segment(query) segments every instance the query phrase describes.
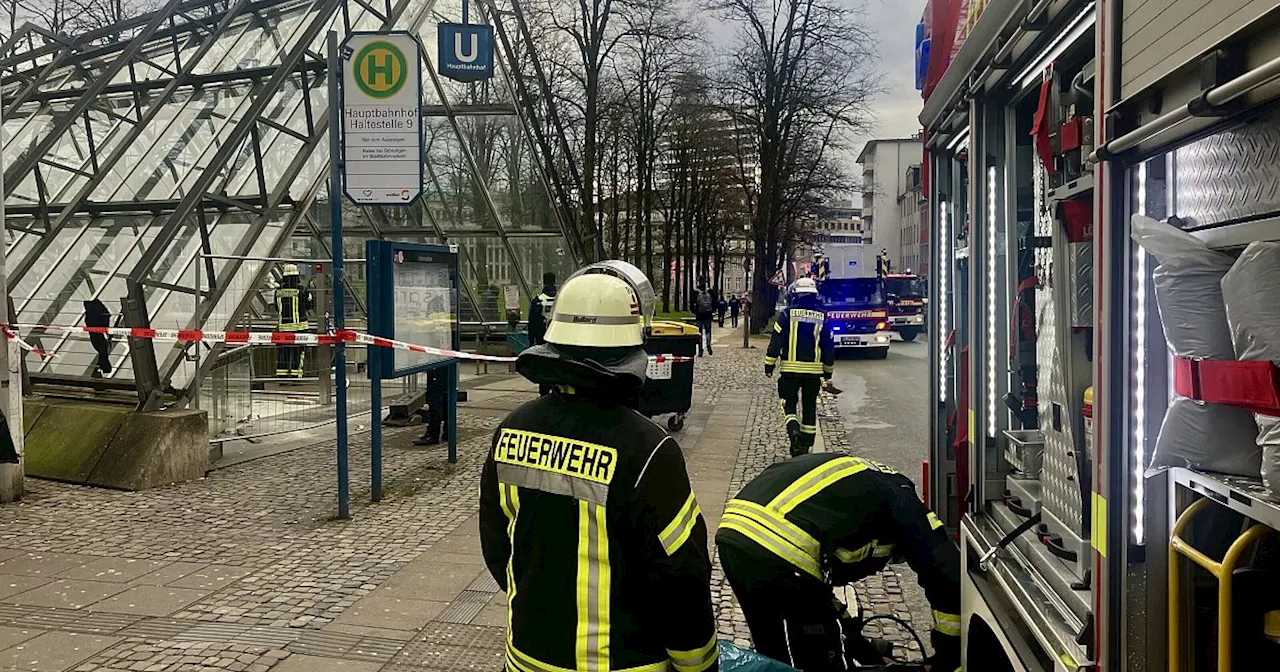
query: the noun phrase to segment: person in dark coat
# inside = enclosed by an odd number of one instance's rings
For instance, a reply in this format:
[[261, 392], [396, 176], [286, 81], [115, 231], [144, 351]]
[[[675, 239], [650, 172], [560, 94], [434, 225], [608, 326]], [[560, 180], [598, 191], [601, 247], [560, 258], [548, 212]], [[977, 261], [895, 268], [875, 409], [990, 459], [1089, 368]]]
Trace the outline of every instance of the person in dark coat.
[[[93, 377], [99, 377], [112, 372], [112, 367], [109, 357], [111, 340], [109, 335], [90, 333], [89, 339], [97, 355]], [[109, 328], [111, 324], [112, 315], [106, 306], [98, 299], [94, 298], [83, 302], [85, 310], [85, 323], [86, 327]]]
[[731, 319], [731, 327], [737, 329], [739, 317], [742, 305], [740, 299], [735, 295], [731, 295], [729, 302], [729, 307]]

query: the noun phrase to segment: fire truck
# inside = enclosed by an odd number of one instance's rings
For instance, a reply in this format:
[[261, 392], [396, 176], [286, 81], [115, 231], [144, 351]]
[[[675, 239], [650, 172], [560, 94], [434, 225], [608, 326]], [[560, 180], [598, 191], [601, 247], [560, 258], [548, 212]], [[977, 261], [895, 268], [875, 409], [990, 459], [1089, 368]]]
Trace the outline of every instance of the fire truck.
[[816, 255], [809, 272], [817, 278], [819, 292], [828, 320], [832, 325], [832, 334], [837, 352], [844, 350], [863, 350], [873, 359], [886, 359], [890, 346], [889, 316], [880, 264], [875, 259], [869, 260], [863, 238], [858, 235], [825, 235], [819, 241], [822, 252]]
[[924, 331], [925, 325], [926, 283], [917, 275], [908, 271], [904, 273], [888, 273], [883, 276], [883, 283], [885, 291], [889, 325], [891, 330], [897, 332], [904, 342], [911, 342]]
[[925, 496], [959, 541], [962, 558], [962, 634], [965, 671], [1214, 672], [1280, 669], [1280, 447], [1272, 430], [1280, 419], [1280, 382], [1269, 343], [1280, 340], [1278, 273], [1257, 273], [1280, 249], [1280, 10], [1275, 0], [930, 0], [916, 37], [925, 135], [929, 237], [930, 434]]

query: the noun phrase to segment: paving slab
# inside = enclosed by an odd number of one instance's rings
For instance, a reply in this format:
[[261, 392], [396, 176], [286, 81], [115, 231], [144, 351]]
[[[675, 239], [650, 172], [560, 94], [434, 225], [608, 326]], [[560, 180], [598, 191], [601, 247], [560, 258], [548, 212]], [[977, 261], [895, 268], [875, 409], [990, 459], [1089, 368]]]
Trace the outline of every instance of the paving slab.
[[10, 558], [24, 554], [25, 551], [18, 549], [0, 548], [0, 562]]
[[185, 562], [173, 562], [130, 582], [141, 585], [165, 585], [182, 579], [194, 573], [205, 570], [209, 565], [203, 563]]
[[80, 580], [62, 579], [5, 599], [8, 603], [40, 607], [52, 607], [68, 609], [80, 609], [88, 607], [125, 590], [126, 586], [116, 583]]
[[471, 564], [462, 564], [439, 562], [416, 562], [391, 577], [384, 585], [384, 589], [397, 592], [410, 598], [432, 601], [453, 601], [476, 577], [488, 575], [487, 570]]
[[91, 610], [105, 612], [158, 617], [174, 614], [208, 595], [212, 591], [177, 588], [166, 586], [135, 586], [93, 605]]
[[63, 672], [114, 644], [120, 638], [58, 632], [49, 632], [6, 649], [0, 651], [0, 669], [12, 669], [24, 672]]
[[18, 575], [0, 575], [0, 602], [10, 597], [51, 583], [54, 579], [47, 577], [26, 576]]
[[146, 575], [166, 567], [172, 563], [166, 561], [128, 558], [115, 558], [109, 557], [95, 559], [85, 564], [63, 572], [59, 574], [59, 578], [124, 583], [134, 581]]
[[384, 663], [380, 662], [354, 661], [323, 657], [294, 654], [270, 669], [274, 672], [377, 672], [383, 668]]
[[336, 619], [335, 623], [405, 630], [417, 630], [424, 626], [449, 606], [449, 601], [430, 601], [398, 597], [388, 592], [376, 592], [358, 601]]
[[324, 631], [394, 640], [407, 641], [413, 639], [415, 632], [411, 630], [401, 630], [368, 626], [355, 625], [347, 623], [335, 623], [325, 625]]
[[66, 553], [42, 552], [40, 553], [26, 553], [12, 557], [0, 562], [0, 574], [16, 574], [34, 576], [55, 576], [93, 561], [95, 557]]
[[16, 627], [0, 626], [0, 651], [4, 650], [34, 638], [46, 632], [38, 629]]
[[190, 573], [178, 579], [164, 584], [171, 587], [193, 589], [208, 591], [218, 590], [239, 580], [252, 573], [253, 569], [247, 567], [223, 565], [210, 565]]

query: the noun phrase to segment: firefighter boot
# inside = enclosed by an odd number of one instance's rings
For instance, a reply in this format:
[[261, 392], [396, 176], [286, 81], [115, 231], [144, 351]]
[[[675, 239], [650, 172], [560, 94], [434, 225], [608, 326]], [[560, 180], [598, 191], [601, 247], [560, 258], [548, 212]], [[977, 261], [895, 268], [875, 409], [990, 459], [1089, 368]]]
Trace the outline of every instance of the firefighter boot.
[[787, 423], [786, 428], [790, 444], [790, 455], [794, 457], [805, 454], [807, 451], [804, 447], [802, 433], [800, 429], [800, 423], [796, 420], [792, 420]]

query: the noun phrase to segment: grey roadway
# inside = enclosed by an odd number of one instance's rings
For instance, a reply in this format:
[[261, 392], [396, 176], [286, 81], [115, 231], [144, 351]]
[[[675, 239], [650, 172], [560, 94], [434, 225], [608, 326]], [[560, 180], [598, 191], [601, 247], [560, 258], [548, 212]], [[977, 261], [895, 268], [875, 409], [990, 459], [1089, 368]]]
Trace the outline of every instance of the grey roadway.
[[[838, 362], [832, 382], [845, 392], [836, 398], [852, 454], [879, 461], [912, 478], [920, 491], [922, 461], [926, 456], [929, 433], [927, 408], [928, 398], [928, 338], [923, 335], [911, 344], [894, 339], [887, 360], [842, 357]], [[927, 624], [932, 623], [931, 610], [910, 568], [900, 566], [903, 593], [922, 637], [927, 638]]]

